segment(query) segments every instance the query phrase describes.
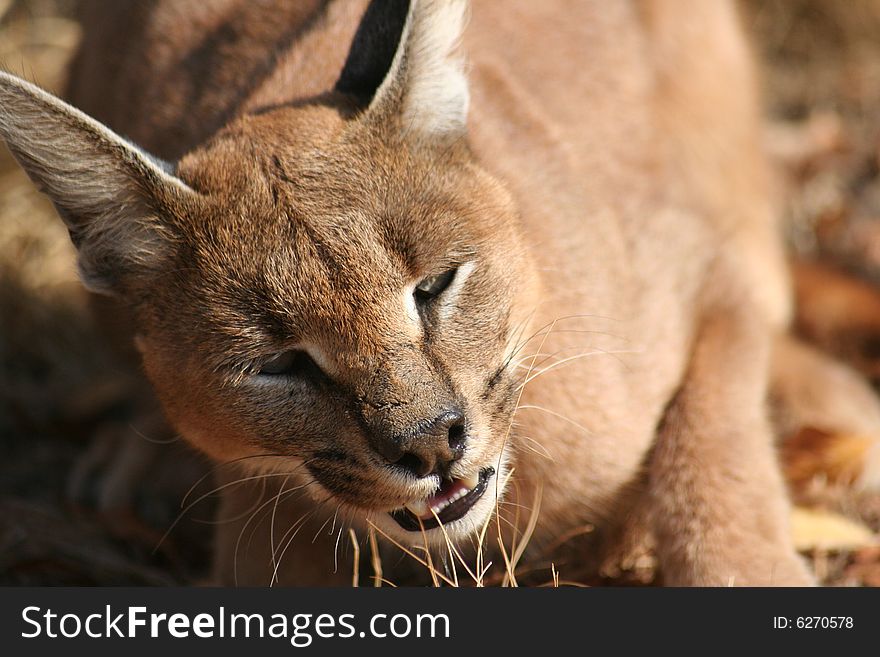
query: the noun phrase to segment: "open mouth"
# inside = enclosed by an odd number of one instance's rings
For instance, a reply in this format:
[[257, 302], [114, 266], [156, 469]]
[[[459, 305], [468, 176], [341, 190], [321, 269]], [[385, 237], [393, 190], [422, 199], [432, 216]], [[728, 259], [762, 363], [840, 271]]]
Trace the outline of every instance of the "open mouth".
[[449, 523], [464, 517], [486, 492], [490, 478], [495, 474], [494, 468], [488, 467], [480, 471], [477, 479], [470, 481], [459, 479], [442, 481], [439, 489], [429, 498], [411, 503], [402, 509], [388, 513], [403, 529], [410, 531], [418, 531], [436, 528], [441, 524]]

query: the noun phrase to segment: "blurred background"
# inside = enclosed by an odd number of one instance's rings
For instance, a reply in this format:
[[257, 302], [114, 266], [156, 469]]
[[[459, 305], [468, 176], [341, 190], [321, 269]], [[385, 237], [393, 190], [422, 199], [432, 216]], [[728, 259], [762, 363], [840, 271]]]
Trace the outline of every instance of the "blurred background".
[[[73, 466], [94, 437], [110, 433], [130, 420], [132, 388], [127, 374], [97, 333], [87, 309], [87, 297], [76, 278], [73, 252], [66, 231], [52, 209], [0, 145], [0, 585], [21, 584], [107, 585], [190, 583], [206, 576], [212, 500], [201, 502], [163, 541], [162, 534], [178, 516], [180, 499], [208, 468], [200, 458], [189, 456], [151, 478], [137, 506], [146, 522], [102, 516], [70, 502], [67, 489]], [[876, 382], [880, 381], [880, 220], [880, 0], [743, 0], [740, 7], [762, 69], [767, 121], [766, 146], [782, 172], [786, 236], [796, 257], [809, 274], [798, 278], [798, 293], [811, 312], [800, 314], [796, 330], [848, 361]], [[825, 584], [880, 586], [880, 495], [847, 505], [814, 503], [797, 511], [795, 525], [798, 544]], [[66, 64], [77, 44], [76, 0], [0, 0], [0, 66], [57, 93], [63, 93]], [[651, 584], [653, 579], [651, 558], [635, 561], [632, 572], [611, 574], [622, 583]]]

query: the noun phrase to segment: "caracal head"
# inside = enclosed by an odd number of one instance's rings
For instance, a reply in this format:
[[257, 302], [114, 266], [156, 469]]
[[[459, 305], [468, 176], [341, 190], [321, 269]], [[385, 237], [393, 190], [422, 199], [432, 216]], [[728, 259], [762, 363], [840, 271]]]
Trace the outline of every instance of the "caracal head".
[[491, 515], [509, 470], [511, 419], [519, 386], [511, 358], [531, 305], [528, 260], [518, 235], [516, 212], [505, 189], [475, 162], [467, 146], [468, 88], [461, 64], [452, 54], [464, 23], [463, 1], [372, 3], [360, 26], [336, 87], [321, 98], [263, 109], [238, 117], [207, 142], [174, 164], [163, 163], [60, 100], [13, 76], [0, 73], [0, 133], [29, 175], [50, 196], [76, 243], [82, 280], [93, 291], [113, 295], [133, 310], [145, 367], [171, 421], [183, 437], [217, 459], [285, 473], [331, 511], [341, 505], [399, 539], [422, 543], [421, 528], [439, 542], [438, 519], [450, 535], [461, 537], [479, 529]]

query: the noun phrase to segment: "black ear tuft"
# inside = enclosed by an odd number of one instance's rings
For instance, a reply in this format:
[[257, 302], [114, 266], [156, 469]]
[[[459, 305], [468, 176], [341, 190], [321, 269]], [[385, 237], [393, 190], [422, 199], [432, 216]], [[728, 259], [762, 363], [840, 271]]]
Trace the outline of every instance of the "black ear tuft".
[[372, 0], [364, 15], [353, 40], [346, 62], [336, 86], [337, 91], [353, 96], [365, 106], [369, 104], [377, 90], [388, 74], [400, 44], [410, 6], [410, 0]]

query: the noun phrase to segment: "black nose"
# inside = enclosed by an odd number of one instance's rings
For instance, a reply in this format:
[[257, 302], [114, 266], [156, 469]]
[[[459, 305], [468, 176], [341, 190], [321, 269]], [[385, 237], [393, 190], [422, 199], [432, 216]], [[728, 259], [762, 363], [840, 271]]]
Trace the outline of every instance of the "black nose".
[[433, 420], [421, 423], [403, 434], [374, 441], [374, 448], [389, 462], [419, 478], [434, 474], [446, 475], [449, 467], [463, 455], [466, 442], [465, 420], [463, 415], [458, 409], [444, 411]]

